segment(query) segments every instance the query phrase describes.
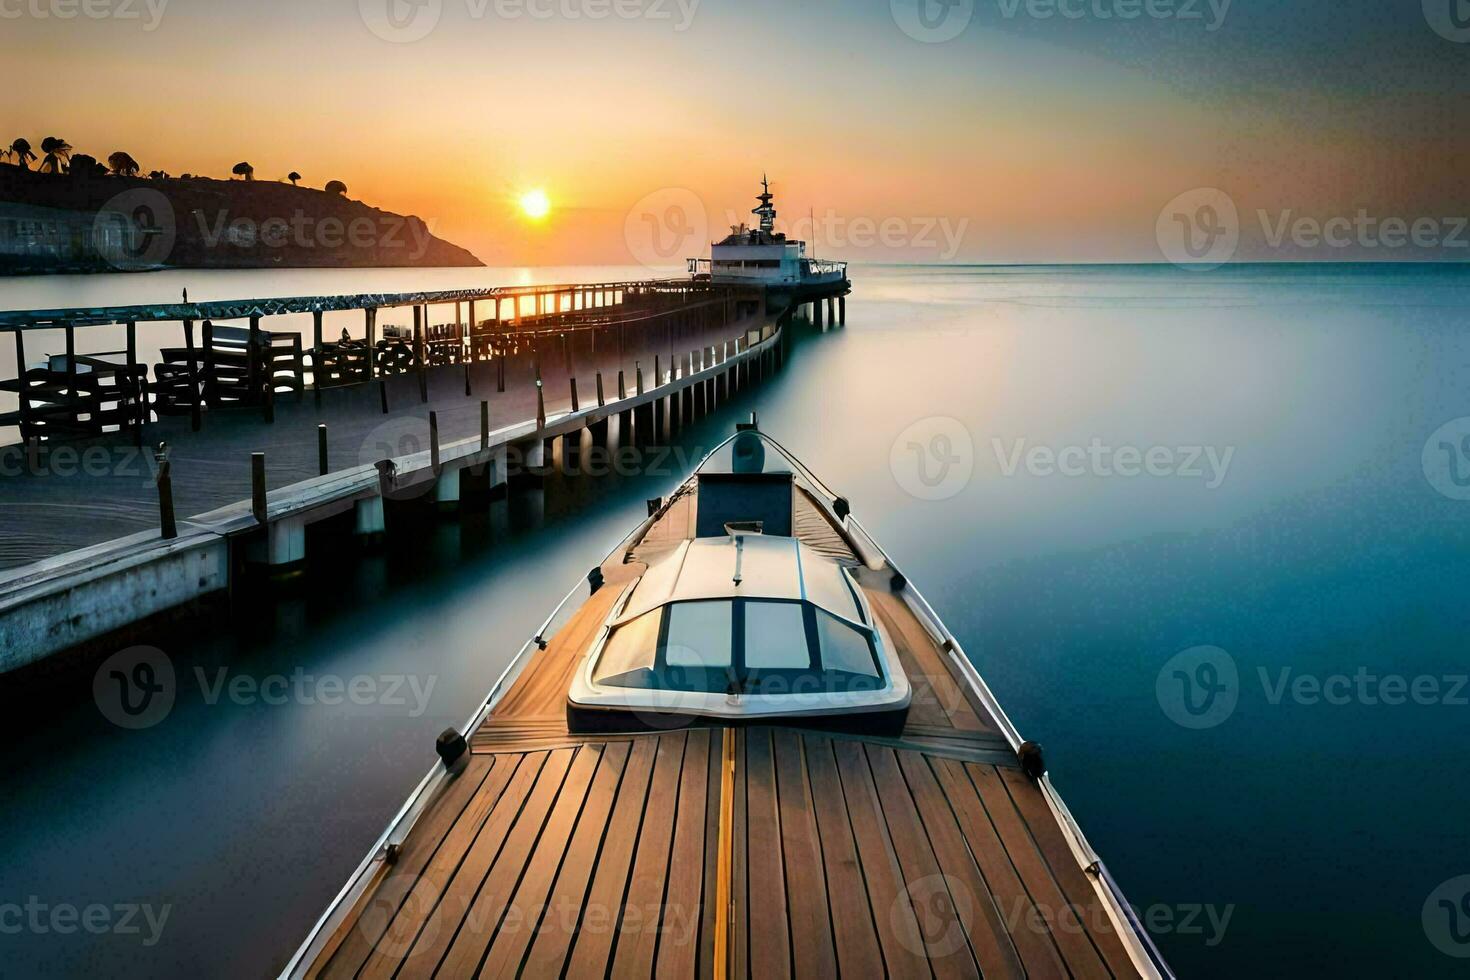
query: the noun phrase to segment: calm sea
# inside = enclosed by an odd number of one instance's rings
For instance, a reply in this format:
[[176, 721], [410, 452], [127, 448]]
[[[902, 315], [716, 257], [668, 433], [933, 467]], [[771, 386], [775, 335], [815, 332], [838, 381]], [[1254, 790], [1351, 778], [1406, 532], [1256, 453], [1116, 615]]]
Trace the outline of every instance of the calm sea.
[[[1470, 275], [1451, 267], [1245, 267], [1194, 275], [1159, 267], [855, 267], [846, 329], [802, 335], [779, 377], [683, 433], [662, 471], [569, 488], [531, 528], [525, 514], [466, 529], [445, 522], [403, 554], [313, 563], [305, 586], [266, 613], [157, 636], [180, 678], [174, 709], [152, 729], [126, 732], [98, 715], [88, 672], [38, 701], [0, 749], [0, 906], [146, 908], [136, 933], [2, 929], [3, 974], [256, 977], [278, 969], [431, 762], [434, 735], [467, 717], [513, 653], [561, 596], [745, 411], [759, 410], [762, 424], [838, 491], [944, 616], [1025, 736], [1043, 742], [1057, 787], [1181, 977], [1463, 976], [1469, 926], [1452, 879], [1470, 874], [1470, 686], [1466, 686], [1470, 535]], [[178, 274], [6, 283], [6, 307], [172, 299], [186, 283], [192, 299], [632, 275], [632, 269]], [[211, 693], [228, 680], [332, 676], [377, 678], [409, 674], [401, 705], [331, 705], [293, 694], [281, 704]]]

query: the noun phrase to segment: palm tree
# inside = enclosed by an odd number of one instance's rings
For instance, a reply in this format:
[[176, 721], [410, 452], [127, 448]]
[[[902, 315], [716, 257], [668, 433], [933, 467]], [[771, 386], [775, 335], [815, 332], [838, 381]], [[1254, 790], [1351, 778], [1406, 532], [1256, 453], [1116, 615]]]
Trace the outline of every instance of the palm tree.
[[42, 172], [57, 174], [65, 172], [68, 168], [70, 157], [73, 147], [63, 139], [52, 136], [48, 136], [42, 141], [41, 148], [45, 155], [39, 169]]
[[241, 177], [247, 181], [253, 181], [254, 168], [247, 162], [239, 162], [232, 169], [233, 174]]
[[287, 178], [295, 187], [301, 178], [301, 176], [298, 172], [292, 171]]
[[341, 196], [345, 196], [347, 189], [345, 184], [339, 180], [332, 180], [327, 183], [324, 189], [326, 193], [333, 194]]
[[29, 161], [35, 160], [36, 156], [32, 149], [31, 144], [25, 138], [18, 138], [13, 141], [8, 150], [9, 154], [20, 167], [27, 169]]
[[127, 153], [123, 151], [116, 151], [107, 157], [107, 163], [112, 172], [119, 176], [133, 177], [138, 175], [140, 168], [139, 164]]

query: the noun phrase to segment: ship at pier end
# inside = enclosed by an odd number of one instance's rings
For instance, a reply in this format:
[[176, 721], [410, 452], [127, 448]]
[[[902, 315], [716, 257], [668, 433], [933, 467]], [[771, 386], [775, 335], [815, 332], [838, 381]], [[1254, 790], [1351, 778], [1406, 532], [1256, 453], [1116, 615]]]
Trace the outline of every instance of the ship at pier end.
[[790, 238], [775, 229], [776, 212], [768, 180], [763, 176], [759, 205], [751, 212], [760, 219], [756, 228], [743, 224], [732, 226], [729, 236], [712, 244], [710, 258], [689, 258], [688, 271], [697, 280], [727, 284], [762, 285], [773, 299], [795, 305], [848, 294], [851, 287], [845, 261], [823, 260], [807, 256], [807, 242]]

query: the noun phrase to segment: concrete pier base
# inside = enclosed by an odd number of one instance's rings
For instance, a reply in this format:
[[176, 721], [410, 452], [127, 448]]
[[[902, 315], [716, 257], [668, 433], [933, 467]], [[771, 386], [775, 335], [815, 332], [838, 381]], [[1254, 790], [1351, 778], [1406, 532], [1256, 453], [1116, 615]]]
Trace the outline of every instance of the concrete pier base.
[[382, 496], [375, 496], [369, 498], [356, 500], [354, 505], [355, 519], [355, 534], [361, 538], [377, 540], [382, 538], [386, 530], [384, 504]]
[[434, 492], [434, 500], [437, 510], [441, 513], [453, 513], [458, 510], [461, 498], [461, 470], [457, 468], [447, 469], [440, 473], [435, 483]]

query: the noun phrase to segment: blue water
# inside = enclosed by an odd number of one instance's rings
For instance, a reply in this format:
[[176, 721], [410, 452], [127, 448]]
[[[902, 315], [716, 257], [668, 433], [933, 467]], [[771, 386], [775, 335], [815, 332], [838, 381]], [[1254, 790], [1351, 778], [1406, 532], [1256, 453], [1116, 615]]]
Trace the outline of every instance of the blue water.
[[[1463, 950], [1424, 904], [1444, 881], [1470, 873], [1470, 799], [1464, 755], [1470, 734], [1466, 647], [1470, 501], [1457, 499], [1455, 477], [1470, 473], [1470, 453], [1435, 432], [1470, 413], [1470, 276], [1454, 267], [1236, 267], [1193, 275], [1166, 268], [854, 268], [847, 328], [801, 338], [779, 377], [680, 438], [688, 453], [710, 445], [746, 410], [838, 490], [948, 622], [1025, 736], [1042, 742], [1057, 787], [1181, 977], [1464, 976]], [[257, 677], [302, 670], [347, 676], [407, 671], [436, 683], [424, 710], [208, 702], [185, 684], [167, 720], [143, 732], [121, 731], [98, 716], [85, 675], [47, 699], [45, 728], [12, 736], [4, 754], [0, 902], [170, 904], [160, 939], [33, 930], [0, 937], [6, 973], [257, 976], [278, 968], [429, 764], [433, 735], [465, 718], [521, 641], [576, 579], [681, 475], [677, 468], [577, 490], [585, 506], [553, 505], [538, 530], [463, 535], [450, 523], [423, 537], [415, 560], [334, 561], [313, 570], [309, 589], [265, 615], [156, 638], [182, 675], [225, 667]], [[1290, 681], [1366, 676], [1369, 694], [1335, 704], [1277, 689], [1284, 668]], [[1435, 679], [1434, 703], [1391, 704], [1392, 677]], [[1156, 471], [1121, 476], [1133, 450]], [[1226, 686], [1206, 699], [1200, 680]]]

